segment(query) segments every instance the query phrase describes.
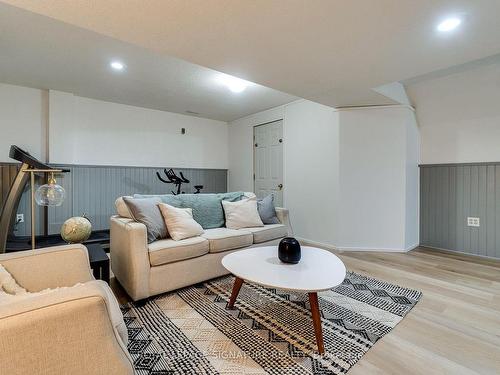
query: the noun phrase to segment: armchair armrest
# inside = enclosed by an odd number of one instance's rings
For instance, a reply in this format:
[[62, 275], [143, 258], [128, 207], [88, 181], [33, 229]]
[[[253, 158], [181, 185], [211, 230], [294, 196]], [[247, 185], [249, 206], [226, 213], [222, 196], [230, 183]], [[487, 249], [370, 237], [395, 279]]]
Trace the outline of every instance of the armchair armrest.
[[133, 220], [117, 216], [112, 216], [110, 220], [110, 242], [111, 268], [115, 276], [131, 298], [135, 301], [149, 297], [150, 293], [149, 281], [150, 275], [150, 266], [146, 226]]
[[36, 292], [44, 289], [68, 286], [72, 286], [78, 283], [83, 283], [94, 279], [91, 272], [87, 249], [82, 245], [78, 244], [74, 244], [34, 250], [3, 254], [0, 255], [0, 262], [12, 275], [21, 286], [31, 292]]
[[293, 235], [293, 231], [290, 220], [289, 215], [289, 210], [285, 208], [279, 207], [275, 207], [277, 217], [281, 224], [285, 225], [287, 227], [287, 231], [289, 236]]
[[107, 293], [104, 289], [108, 285], [101, 285], [97, 280], [90, 283], [72, 288], [57, 290], [47, 293], [14, 297], [0, 305], [0, 373], [4, 374], [133, 374], [132, 362], [117, 326], [113, 319], [113, 312], [116, 308], [108, 298]]

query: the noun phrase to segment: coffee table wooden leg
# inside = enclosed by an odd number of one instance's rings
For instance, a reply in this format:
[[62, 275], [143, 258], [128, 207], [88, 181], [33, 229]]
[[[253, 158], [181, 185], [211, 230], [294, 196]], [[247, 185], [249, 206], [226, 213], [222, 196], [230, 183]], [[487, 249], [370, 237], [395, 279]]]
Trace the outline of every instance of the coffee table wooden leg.
[[324, 345], [323, 338], [321, 321], [321, 317], [319, 307], [318, 297], [316, 292], [311, 292], [313, 293], [309, 293], [309, 297], [310, 305], [312, 316], [316, 339], [319, 354], [324, 354]]
[[236, 277], [235, 280], [230, 298], [228, 305], [229, 309], [233, 307], [237, 297], [242, 285], [244, 280], [240, 278]]

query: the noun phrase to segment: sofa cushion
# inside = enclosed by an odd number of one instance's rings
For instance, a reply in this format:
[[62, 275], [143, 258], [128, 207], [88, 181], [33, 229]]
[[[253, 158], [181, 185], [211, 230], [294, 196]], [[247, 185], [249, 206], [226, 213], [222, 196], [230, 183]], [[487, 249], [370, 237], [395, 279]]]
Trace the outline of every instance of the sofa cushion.
[[262, 227], [246, 228], [241, 231], [250, 232], [253, 234], [253, 243], [260, 243], [287, 236], [287, 229], [285, 225], [281, 224], [270, 224]]
[[145, 195], [135, 194], [133, 198], [140, 198], [155, 197], [160, 198], [162, 202], [178, 208], [191, 208], [193, 213], [193, 218], [205, 229], [224, 227], [225, 222], [223, 209], [221, 203], [222, 200], [233, 201], [237, 201], [244, 197], [244, 192], [230, 192], [232, 193], [208, 194], [187, 194], [173, 195], [169, 194], [163, 195]]
[[199, 237], [192, 237], [187, 239], [176, 241], [172, 239], [167, 239], [156, 241], [148, 245], [150, 264], [153, 266], [157, 266], [204, 255], [209, 252], [209, 242], [205, 238]]
[[208, 229], [201, 235], [209, 241], [209, 249], [210, 253], [215, 253], [224, 251], [248, 246], [252, 245], [253, 241], [253, 234], [244, 230], [236, 230], [224, 228], [215, 228], [213, 229]]

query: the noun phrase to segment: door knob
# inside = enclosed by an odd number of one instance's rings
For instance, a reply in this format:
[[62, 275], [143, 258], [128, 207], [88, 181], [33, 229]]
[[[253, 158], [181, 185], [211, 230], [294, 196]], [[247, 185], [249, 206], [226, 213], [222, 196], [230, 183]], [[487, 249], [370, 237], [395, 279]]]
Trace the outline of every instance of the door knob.
[[278, 189], [281, 190], [283, 189], [283, 184], [280, 183], [278, 186]]

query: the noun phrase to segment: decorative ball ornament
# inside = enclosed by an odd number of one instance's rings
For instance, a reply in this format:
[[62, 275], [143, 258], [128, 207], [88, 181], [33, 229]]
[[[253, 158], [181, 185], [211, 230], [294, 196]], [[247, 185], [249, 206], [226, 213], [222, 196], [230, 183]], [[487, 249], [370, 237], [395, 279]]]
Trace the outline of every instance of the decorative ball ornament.
[[80, 243], [86, 241], [90, 236], [92, 231], [92, 227], [91, 223], [87, 217], [83, 216], [81, 217], [73, 217], [65, 221], [61, 228], [61, 238], [68, 243]]
[[295, 264], [299, 262], [301, 258], [301, 249], [300, 244], [295, 238], [291, 237], [284, 237], [280, 242], [278, 248], [278, 257], [282, 262], [287, 263]]

